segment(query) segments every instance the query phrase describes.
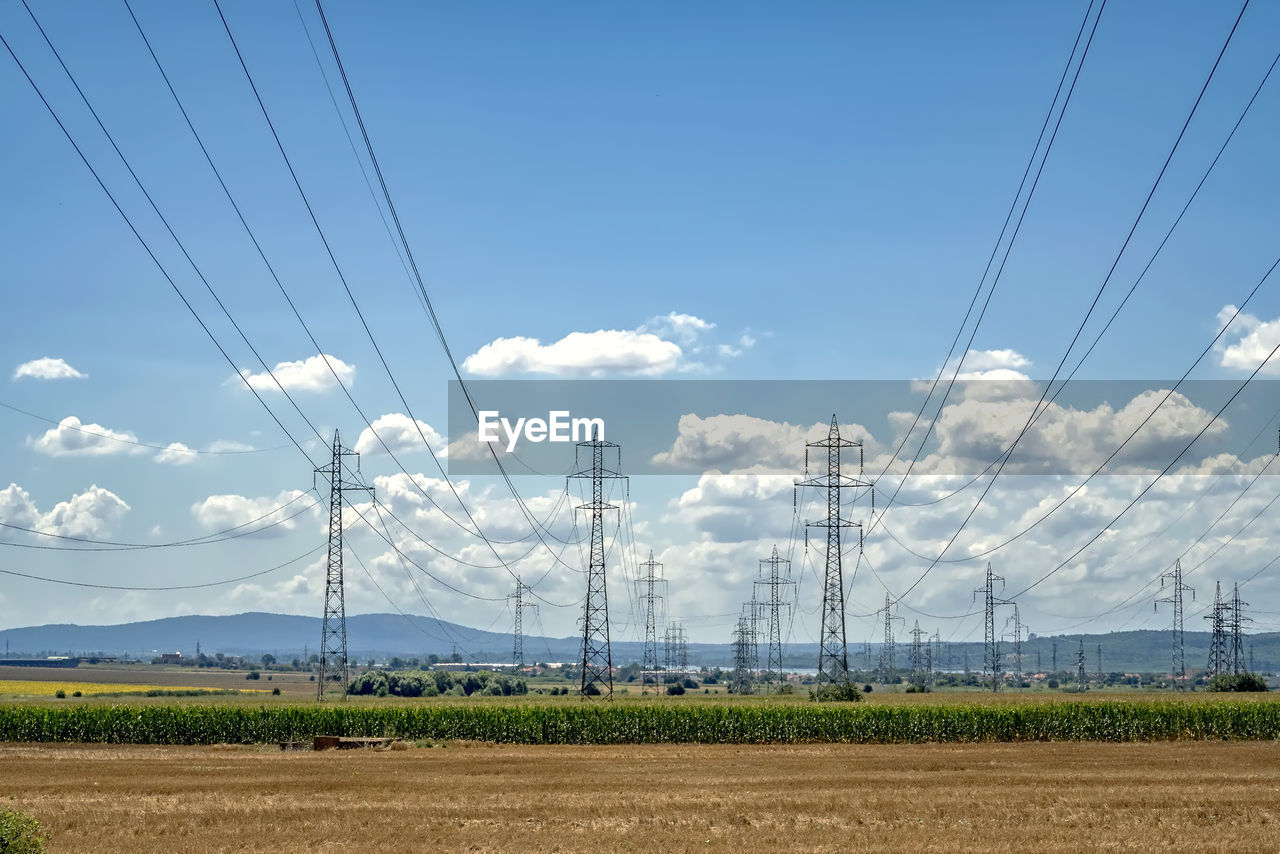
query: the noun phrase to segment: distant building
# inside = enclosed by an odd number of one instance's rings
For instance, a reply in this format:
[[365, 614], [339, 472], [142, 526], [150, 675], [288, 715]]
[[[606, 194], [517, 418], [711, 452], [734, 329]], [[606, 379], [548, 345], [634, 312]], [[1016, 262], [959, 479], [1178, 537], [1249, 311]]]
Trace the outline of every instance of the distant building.
[[162, 653], [158, 658], [158, 662], [161, 664], [181, 664], [185, 661], [181, 652], [175, 652], [173, 653]]

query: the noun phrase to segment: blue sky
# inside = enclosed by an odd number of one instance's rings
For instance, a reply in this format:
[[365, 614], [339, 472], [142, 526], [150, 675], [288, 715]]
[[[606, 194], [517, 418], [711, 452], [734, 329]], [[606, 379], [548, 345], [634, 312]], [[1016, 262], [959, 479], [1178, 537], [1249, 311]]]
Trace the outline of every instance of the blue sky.
[[[934, 376], [981, 276], [1087, 4], [686, 4], [336, 3], [325, 6], [383, 170], [452, 349], [471, 377], [643, 376], [679, 379], [911, 379]], [[311, 486], [310, 466], [245, 389], [144, 253], [7, 53], [0, 54], [5, 202], [0, 211], [8, 333], [0, 343], [1, 402], [58, 421], [70, 416], [141, 443], [251, 452], [173, 456], [106, 438], [76, 451], [74, 434], [8, 409], [0, 410], [0, 485], [15, 484], [0, 511], [43, 530], [132, 542], [167, 542], [235, 525]], [[1236, 17], [1234, 5], [1116, 1], [1108, 4], [1024, 225], [973, 345], [979, 366], [1037, 377], [1051, 374], [1117, 252]], [[257, 257], [180, 117], [123, 4], [35, 3], [33, 11], [180, 238], [269, 366], [318, 356]], [[223, 10], [342, 269], [416, 417], [444, 433], [450, 371], [379, 217], [292, 2], [226, 3]], [[323, 351], [350, 368], [350, 392], [371, 419], [404, 413], [277, 153], [212, 4], [138, 2], [133, 8], [227, 183]], [[1271, 80], [1145, 281], [1079, 373], [1089, 379], [1177, 379], [1275, 258], [1280, 81]], [[633, 483], [637, 545], [666, 554], [674, 615], [735, 612], [764, 543], [695, 521], [755, 512], [699, 478], [664, 477]], [[1251, 5], [1098, 310], [1108, 316], [1168, 228], [1275, 56], [1280, 7]], [[258, 610], [319, 611], [315, 566], [305, 561], [259, 585], [171, 595], [82, 591], [11, 578], [0, 583], [0, 626]], [[132, 585], [211, 580], [291, 559], [320, 542], [321, 523], [307, 515], [262, 535], [205, 547], [101, 555], [4, 548], [3, 567], [66, 579]], [[261, 371], [137, 192], [20, 4], [0, 8], [0, 32], [239, 368]], [[1242, 380], [1279, 337], [1280, 289], [1264, 286], [1195, 377]], [[1030, 579], [1107, 520], [1106, 508], [1135, 489], [1117, 480], [1089, 487], [1102, 509], [1070, 505], [1054, 519], [1062, 539], [1010, 558], [1004, 575]], [[1163, 561], [1117, 572], [1123, 549], [1082, 569], [1091, 598], [1068, 605], [1043, 600], [1045, 632], [1125, 598]], [[336, 426], [354, 444], [365, 425], [317, 361], [296, 370], [297, 402], [325, 436]], [[1062, 483], [994, 489], [992, 512], [976, 516], [974, 542], [1013, 532], [1028, 510]], [[935, 613], [963, 613], [971, 578], [946, 575], [910, 604]], [[500, 604], [455, 599], [426, 585], [446, 618], [481, 626], [503, 618]], [[1144, 503], [1114, 531], [1121, 541], [1158, 530], [1174, 513]], [[475, 481], [495, 524], [523, 537], [515, 508], [496, 485]], [[787, 482], [744, 488], [788, 529]], [[935, 554], [953, 517], [943, 509], [908, 523]], [[465, 588], [499, 596], [509, 578], [451, 567]], [[1245, 537], [1232, 544], [1242, 576], [1274, 556]], [[572, 602], [581, 581], [568, 572], [548, 575], [547, 600]], [[1253, 448], [1235, 473], [1182, 488], [1241, 492]], [[694, 639], [727, 641], [731, 617], [689, 621]], [[923, 567], [888, 547], [877, 559], [908, 584]], [[351, 610], [389, 610], [376, 591], [353, 578]], [[332, 86], [339, 87], [313, 6], [301, 4]], [[275, 391], [262, 393], [300, 440], [310, 432]], [[1233, 511], [1246, 519], [1271, 496], [1265, 477]], [[546, 607], [546, 629], [571, 634], [575, 609]], [[363, 540], [376, 572], [399, 572], [395, 555]], [[854, 581], [853, 601], [878, 602], [885, 592], [864, 575]], [[54, 370], [19, 366], [59, 358], [84, 377], [43, 378]], [[402, 574], [392, 596], [415, 614], [423, 605]], [[439, 477], [428, 457], [405, 445], [409, 471]], [[398, 472], [383, 453], [365, 457], [369, 477]], [[560, 485], [528, 478], [522, 488], [553, 502]], [[1225, 505], [1206, 499], [1190, 515], [1211, 522]], [[541, 349], [582, 332], [556, 352]]]

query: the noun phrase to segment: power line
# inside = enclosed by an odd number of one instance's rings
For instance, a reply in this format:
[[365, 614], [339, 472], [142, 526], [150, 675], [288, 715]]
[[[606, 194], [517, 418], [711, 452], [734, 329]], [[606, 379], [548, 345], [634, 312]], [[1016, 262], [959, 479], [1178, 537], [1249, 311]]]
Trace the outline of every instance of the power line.
[[905, 596], [928, 575], [958, 538], [980, 507], [1009, 460], [1014, 450], [1033, 424], [1035, 416], [1061, 371], [1099, 301], [1140, 223], [1210, 84], [1248, 6], [1249, 0], [1245, 1], [1224, 43], [1153, 184], [1108, 272], [1069, 344], [1032, 413], [1011, 444], [1009, 450], [1001, 460], [994, 474], [956, 531], [922, 575], [901, 595]]
[[65, 423], [66, 419], [58, 420], [46, 417], [7, 403], [0, 402], [0, 407], [55, 426], [122, 444], [195, 456], [216, 456], [253, 454], [271, 452], [287, 448], [289, 445], [281, 445], [268, 448], [255, 448], [221, 449], [217, 450], [184, 448], [175, 450], [169, 445], [144, 442], [134, 439], [125, 438], [119, 435], [86, 429], [83, 425], [78, 426]]
[[310, 456], [239, 369], [235, 362], [217, 339], [138, 230], [74, 139], [6, 39], [0, 33], [0, 41], [13, 59], [46, 109], [111, 203], [159, 271], [216, 348], [279, 427], [304, 457], [314, 464]]
[[250, 580], [264, 576], [294, 564], [325, 548], [327, 543], [321, 544], [294, 558], [269, 568], [252, 573], [231, 578], [195, 584], [156, 586], [135, 586], [113, 585], [59, 579], [7, 569], [0, 569], [1, 574], [49, 583], [83, 588], [135, 592], [164, 592], [203, 589]]
[[317, 506], [317, 501], [287, 516], [263, 526], [239, 533], [233, 533], [272, 516], [308, 494], [300, 491], [292, 500], [254, 519], [228, 529], [191, 539], [161, 543], [137, 543], [103, 540], [58, 534], [1, 522], [1, 527], [50, 538], [99, 546], [103, 548], [44, 545], [0, 541], [0, 546], [50, 550], [96, 552], [142, 550], [206, 545], [253, 535], [286, 523]]
[[[1078, 82], [1106, 5], [1106, 0], [1102, 0], [1057, 119], [1029, 191], [981, 310], [968, 339], [965, 350], [957, 361], [937, 411], [940, 415], [958, 378], [963, 363], [972, 345], [1017, 238]], [[1063, 83], [1072, 65], [1081, 36], [1088, 22], [1093, 5], [1092, 0], [1087, 9], [1043, 124], [1011, 206], [978, 285], [969, 309], [956, 335], [956, 341], [962, 332], [993, 262], [1020, 196], [1062, 89]], [[899, 490], [919, 458], [936, 422], [936, 418], [931, 421], [902, 479], [884, 507], [884, 511], [894, 504]], [[945, 359], [920, 410], [890, 463], [894, 460], [921, 417], [946, 367]], [[955, 352], [954, 340], [947, 359]], [[868, 533], [875, 529], [874, 519]], [[882, 475], [889, 469], [887, 464]]]
[[[320, 0], [315, 0], [315, 4], [359, 129], [368, 155], [399, 238], [421, 297], [421, 303], [427, 314], [465, 399], [474, 416], [478, 417], [477, 407], [461, 374], [459, 366], [450, 348], [406, 236], [366, 127], [334, 37]], [[526, 519], [550, 552], [551, 548], [543, 538], [544, 528], [529, 510], [497, 453], [490, 445], [488, 450], [505, 484], [512, 494]]]

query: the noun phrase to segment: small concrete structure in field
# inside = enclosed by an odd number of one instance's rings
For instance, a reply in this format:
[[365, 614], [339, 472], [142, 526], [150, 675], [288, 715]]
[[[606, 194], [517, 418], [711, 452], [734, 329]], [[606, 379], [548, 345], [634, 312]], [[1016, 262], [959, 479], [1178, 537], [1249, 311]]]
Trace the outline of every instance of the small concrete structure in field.
[[376, 747], [386, 747], [398, 739], [390, 737], [353, 737], [318, 735], [313, 737], [312, 750], [343, 749], [352, 749]]

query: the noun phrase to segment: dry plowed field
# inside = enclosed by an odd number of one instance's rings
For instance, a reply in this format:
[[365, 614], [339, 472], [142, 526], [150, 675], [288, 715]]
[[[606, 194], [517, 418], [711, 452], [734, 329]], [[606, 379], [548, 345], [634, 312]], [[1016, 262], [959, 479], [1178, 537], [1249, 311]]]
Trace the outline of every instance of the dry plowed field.
[[27, 810], [45, 823], [53, 851], [177, 851], [186, 854], [219, 851], [507, 851], [534, 852], [658, 851], [1121, 851], [1280, 852], [1280, 744], [1269, 742], [1161, 742], [1132, 744], [1060, 743], [934, 745], [674, 746], [571, 747], [458, 744], [397, 750], [286, 753], [259, 747], [179, 747], [0, 744], [0, 802]]

